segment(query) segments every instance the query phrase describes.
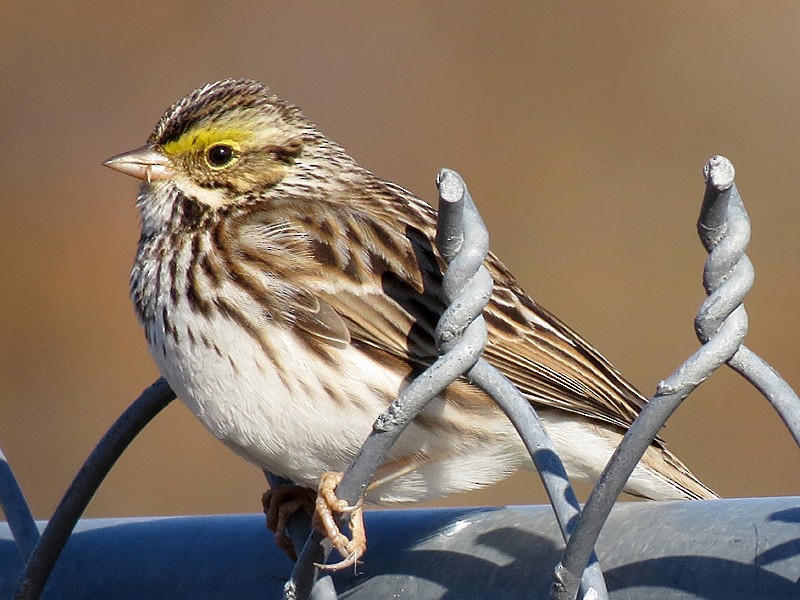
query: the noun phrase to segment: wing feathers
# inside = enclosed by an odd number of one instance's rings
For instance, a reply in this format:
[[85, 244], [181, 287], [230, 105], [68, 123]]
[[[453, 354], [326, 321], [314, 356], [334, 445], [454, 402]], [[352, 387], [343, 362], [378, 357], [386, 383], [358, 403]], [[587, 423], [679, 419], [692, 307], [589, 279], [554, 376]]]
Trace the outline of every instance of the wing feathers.
[[305, 294], [298, 294], [293, 298], [299, 308], [295, 312], [295, 325], [307, 332], [338, 348], [344, 348], [348, 346], [351, 340], [349, 329], [337, 311], [332, 308], [329, 304], [318, 297]]
[[[342, 348], [351, 343], [373, 347], [408, 364], [413, 369], [430, 364], [437, 356], [433, 332], [444, 305], [441, 271], [443, 264], [434, 251], [435, 212], [430, 207], [395, 185], [371, 189], [369, 199], [349, 198], [347, 204], [316, 205], [321, 212], [328, 205], [329, 213], [312, 222], [301, 204], [288, 202], [280, 207], [257, 213], [257, 222], [249, 221], [244, 241], [254, 249], [264, 273], [276, 273], [279, 267], [270, 265], [271, 256], [284, 261], [291, 256], [291, 277], [282, 278], [283, 285], [291, 282], [292, 289], [281, 290], [289, 304], [290, 319], [304, 331], [334, 347]], [[495, 281], [495, 292], [485, 312], [490, 335], [485, 357], [508, 377], [533, 403], [571, 412], [627, 428], [646, 401], [593, 347], [547, 311], [532, 302], [500, 262], [491, 254], [485, 262]], [[381, 188], [387, 196], [381, 203], [374, 200]], [[369, 201], [369, 208], [359, 203]]]

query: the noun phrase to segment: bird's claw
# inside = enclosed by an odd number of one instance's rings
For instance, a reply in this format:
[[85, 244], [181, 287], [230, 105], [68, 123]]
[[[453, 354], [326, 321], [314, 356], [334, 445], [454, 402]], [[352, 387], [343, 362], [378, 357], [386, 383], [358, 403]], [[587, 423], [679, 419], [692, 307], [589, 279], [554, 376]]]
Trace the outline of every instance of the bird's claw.
[[266, 491], [262, 497], [262, 503], [267, 522], [267, 526], [274, 534], [276, 544], [293, 560], [297, 560], [297, 555], [291, 540], [286, 534], [286, 528], [289, 518], [296, 512], [303, 511], [311, 515], [315, 509], [315, 492], [308, 488], [293, 484], [280, 484]]
[[[329, 570], [339, 570], [355, 565], [366, 550], [366, 537], [363, 519], [363, 499], [354, 506], [350, 506], [336, 495], [336, 487], [342, 479], [343, 474], [336, 472], [326, 472], [321, 477], [315, 505], [315, 511], [313, 521], [315, 527], [327, 537], [335, 549], [345, 558], [341, 562], [330, 564], [315, 564], [318, 568]], [[349, 514], [348, 523], [352, 537], [348, 539], [340, 530], [335, 518], [336, 514]]]

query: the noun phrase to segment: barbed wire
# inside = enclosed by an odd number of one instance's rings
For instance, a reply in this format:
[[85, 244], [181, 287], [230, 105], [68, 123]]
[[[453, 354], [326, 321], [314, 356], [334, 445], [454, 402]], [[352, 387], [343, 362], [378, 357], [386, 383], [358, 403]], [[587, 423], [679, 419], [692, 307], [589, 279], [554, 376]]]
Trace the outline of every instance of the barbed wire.
[[[488, 233], [461, 177], [454, 170], [442, 169], [437, 180], [440, 202], [436, 244], [448, 265], [442, 284], [449, 303], [436, 329], [436, 341], [442, 355], [410, 384], [378, 419], [359, 453], [337, 487], [337, 495], [351, 506], [360, 500], [395, 440], [425, 405], [459, 377], [466, 377], [494, 398], [509, 417], [528, 450], [545, 487], [566, 545], [554, 573], [551, 600], [573, 600], [582, 587], [584, 599], [607, 599], [605, 583], [594, 552], [595, 542], [628, 478], [662, 426], [683, 400], [716, 369], [726, 363], [749, 381], [768, 399], [800, 446], [800, 398], [768, 364], [741, 343], [747, 331], [747, 316], [742, 303], [753, 284], [753, 267], [745, 253], [750, 234], [749, 219], [734, 182], [734, 168], [726, 158], [715, 156], [705, 166], [706, 188], [697, 231], [709, 255], [704, 271], [704, 285], [708, 295], [694, 323], [701, 347], [669, 377], [661, 382], [609, 461], [582, 511], [562, 465], [531, 404], [504, 376], [481, 357], [486, 340], [486, 328], [481, 312], [491, 296], [492, 282], [483, 264], [488, 248]], [[167, 383], [160, 378], [127, 409], [109, 430], [82, 467], [40, 536], [11, 469], [0, 452], [0, 502], [22, 559], [27, 561], [15, 598], [21, 600], [39, 599], [64, 545], [83, 511], [113, 464], [141, 429], [175, 397]], [[336, 600], [337, 594], [331, 578], [314, 567], [325, 559], [321, 533], [311, 528], [309, 517], [298, 515], [289, 520], [288, 533], [300, 556], [284, 589], [284, 599]], [[271, 485], [278, 482], [274, 476], [266, 474]]]

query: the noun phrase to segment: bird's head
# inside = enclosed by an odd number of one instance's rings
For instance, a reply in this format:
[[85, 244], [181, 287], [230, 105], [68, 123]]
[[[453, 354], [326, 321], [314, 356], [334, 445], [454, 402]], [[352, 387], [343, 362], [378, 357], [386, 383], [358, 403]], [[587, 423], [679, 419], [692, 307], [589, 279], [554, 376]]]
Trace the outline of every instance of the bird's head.
[[144, 146], [108, 159], [103, 165], [147, 182], [145, 188], [164, 186], [173, 189], [192, 201], [213, 209], [260, 198], [291, 175], [307, 174], [314, 166], [314, 157], [325, 145], [325, 139], [297, 108], [272, 95], [264, 84], [249, 80], [225, 80], [200, 87], [171, 107], [161, 119]]

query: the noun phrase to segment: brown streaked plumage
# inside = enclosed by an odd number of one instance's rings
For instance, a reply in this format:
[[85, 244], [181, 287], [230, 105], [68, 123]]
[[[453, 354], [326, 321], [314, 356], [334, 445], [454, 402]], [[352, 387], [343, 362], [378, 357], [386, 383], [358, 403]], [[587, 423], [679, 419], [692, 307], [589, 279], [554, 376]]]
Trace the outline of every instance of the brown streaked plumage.
[[[144, 180], [138, 201], [142, 216], [142, 232], [131, 280], [133, 302], [155, 359], [165, 378], [210, 431], [241, 456], [307, 487], [316, 487], [323, 472], [344, 470], [354, 456], [374, 420], [412, 376], [436, 359], [433, 331], [444, 304], [441, 286], [443, 263], [434, 249], [435, 210], [407, 191], [366, 171], [289, 105], [252, 80], [229, 80], [203, 86], [173, 106], [161, 119], [145, 147], [109, 160], [106, 165]], [[496, 285], [485, 315], [490, 337], [484, 356], [514, 382], [538, 410], [571, 475], [594, 478], [646, 401], [590, 344], [529, 298], [500, 261], [492, 254], [485, 261]], [[402, 436], [368, 499], [380, 502], [413, 501], [486, 485], [527, 463], [525, 452], [510, 425], [492, 401], [468, 382], [459, 380], [429, 406]], [[715, 496], [658, 439], [651, 447], [626, 488], [632, 493], [652, 498], [707, 498]]]

